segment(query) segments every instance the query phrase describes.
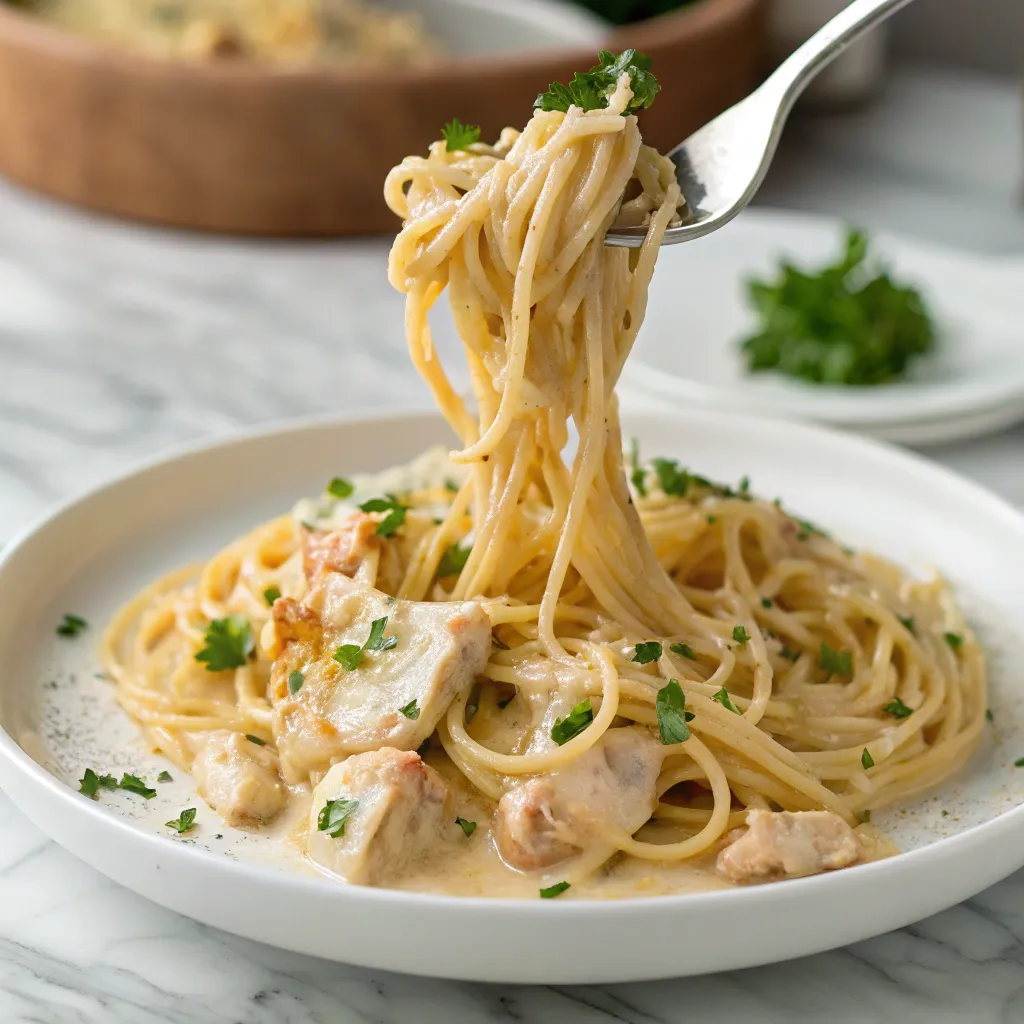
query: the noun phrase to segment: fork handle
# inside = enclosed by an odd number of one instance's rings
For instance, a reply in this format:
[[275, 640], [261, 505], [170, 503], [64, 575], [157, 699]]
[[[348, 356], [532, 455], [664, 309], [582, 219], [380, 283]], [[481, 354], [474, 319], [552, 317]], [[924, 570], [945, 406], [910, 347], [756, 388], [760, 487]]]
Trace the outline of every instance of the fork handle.
[[912, 0], [854, 0], [850, 4], [818, 30], [784, 61], [766, 80], [759, 91], [772, 92], [784, 115], [814, 77], [863, 34]]

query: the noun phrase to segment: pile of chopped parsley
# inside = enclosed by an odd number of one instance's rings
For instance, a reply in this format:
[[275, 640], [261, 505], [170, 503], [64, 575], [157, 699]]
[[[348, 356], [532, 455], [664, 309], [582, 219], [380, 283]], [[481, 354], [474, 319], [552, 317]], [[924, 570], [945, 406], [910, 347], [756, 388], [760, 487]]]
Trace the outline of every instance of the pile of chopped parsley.
[[803, 270], [784, 260], [775, 279], [749, 279], [746, 284], [748, 300], [759, 320], [757, 331], [742, 341], [741, 347], [751, 373], [772, 370], [815, 383], [854, 386], [880, 385], [896, 380], [904, 374], [913, 360], [933, 350], [937, 333], [920, 291], [896, 281], [888, 269], [868, 261], [869, 243], [866, 233], [852, 228], [847, 231], [843, 255], [836, 263], [817, 270]]

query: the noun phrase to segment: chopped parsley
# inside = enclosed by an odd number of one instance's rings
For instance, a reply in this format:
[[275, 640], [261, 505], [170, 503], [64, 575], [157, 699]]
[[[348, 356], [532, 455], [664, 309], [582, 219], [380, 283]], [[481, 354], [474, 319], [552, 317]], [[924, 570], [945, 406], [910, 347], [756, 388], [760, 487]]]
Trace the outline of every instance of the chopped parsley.
[[163, 770], [158, 774], [157, 778], [157, 782], [161, 783], [172, 782], [173, 778], [168, 770]]
[[390, 650], [398, 645], [398, 636], [392, 635], [385, 638], [384, 633], [389, 618], [385, 616], [372, 621], [368, 639], [362, 646], [351, 644], [345, 644], [338, 647], [332, 657], [348, 671], [354, 671], [362, 663], [364, 651], [381, 652]]
[[738, 715], [741, 713], [737, 706], [733, 703], [725, 687], [723, 687], [712, 696], [712, 700], [718, 702], [725, 708]]
[[765, 597], [761, 599], [761, 606], [765, 609], [769, 609], [773, 607], [773, 601], [769, 598]]
[[895, 697], [892, 701], [883, 706], [881, 710], [885, 713], [893, 716], [898, 719], [903, 719], [908, 717], [913, 713], [913, 709], [906, 705], [899, 697]]
[[472, 145], [478, 142], [482, 131], [479, 126], [463, 124], [458, 118], [454, 118], [442, 128], [442, 135], [446, 143], [446, 151], [451, 152], [468, 149]]
[[799, 530], [796, 536], [796, 540], [805, 541], [812, 535], [820, 536], [825, 539], [831, 539], [828, 533], [811, 522], [794, 516], [789, 517], [799, 526]]
[[181, 811], [178, 818], [165, 823], [166, 826], [173, 829], [179, 834], [186, 833], [195, 827], [196, 808], [192, 807]]
[[62, 621], [56, 628], [57, 635], [64, 637], [76, 637], [84, 630], [88, 628], [88, 623], [82, 618], [76, 615], [65, 613]]
[[639, 445], [637, 439], [633, 438], [631, 444], [631, 455], [632, 471], [630, 479], [637, 493], [642, 497], [646, 497], [646, 473], [640, 462], [639, 451]]
[[661, 86], [650, 71], [651, 59], [629, 48], [617, 55], [605, 50], [599, 51], [599, 62], [586, 73], [575, 73], [568, 86], [557, 82], [551, 83], [548, 90], [537, 97], [533, 107], [544, 110], [567, 112], [570, 106], [576, 106], [585, 111], [606, 108], [609, 97], [614, 93], [619, 77], [628, 72], [632, 96], [623, 114], [631, 114], [651, 106]]
[[474, 821], [470, 821], [460, 817], [456, 817], [456, 822], [467, 837], [471, 836], [477, 827], [477, 823]]
[[751, 638], [743, 625], [739, 625], [734, 627], [732, 635], [734, 641], [741, 645], [746, 644]]
[[955, 650], [963, 644], [964, 640], [963, 635], [950, 632], [946, 632], [943, 634], [945, 640], [950, 647]]
[[560, 881], [549, 887], [540, 889], [539, 894], [541, 899], [551, 899], [556, 897], [570, 888], [570, 883], [566, 881]]
[[902, 624], [909, 632], [914, 633], [915, 631], [915, 618], [912, 616], [897, 616], [899, 620]]
[[801, 654], [801, 651], [784, 645], [781, 650], [781, 656], [789, 661], [794, 662], [798, 660]]
[[862, 752], [861, 758], [861, 762], [864, 769], [869, 769], [874, 767], [875, 763], [868, 749], [865, 747]]
[[563, 745], [584, 731], [592, 722], [594, 717], [589, 696], [576, 705], [565, 719], [557, 718], [551, 729], [551, 738], [557, 745]]
[[852, 652], [834, 650], [828, 643], [823, 641], [821, 646], [820, 667], [828, 673], [848, 676], [852, 675]]
[[205, 646], [195, 654], [195, 660], [206, 665], [206, 670], [212, 672], [223, 671], [244, 666], [254, 650], [255, 642], [250, 623], [244, 616], [231, 615], [221, 619], [213, 620], [208, 624], [204, 634]]
[[414, 720], [419, 719], [420, 711], [417, 700], [414, 699], [400, 709], [400, 711], [407, 719]]
[[990, 708], [985, 711], [986, 719], [990, 722], [994, 722], [994, 714]]
[[949, 814], [948, 810], [944, 809], [941, 812], [941, 816], [943, 817], [947, 817], [950, 815]]
[[717, 517], [713, 514], [709, 514], [705, 517], [708, 524], [713, 524], [717, 521]]
[[339, 477], [334, 477], [329, 483], [326, 488], [326, 492], [333, 497], [342, 500], [351, 496], [354, 491], [354, 486], [349, 480]]
[[317, 819], [317, 825], [318, 831], [324, 832], [332, 838], [339, 838], [344, 835], [345, 825], [347, 820], [359, 805], [359, 800], [338, 799], [328, 800], [319, 813]]
[[130, 774], [123, 774], [122, 778], [118, 784], [118, 788], [149, 799], [153, 798], [156, 794], [156, 790], [146, 786], [145, 780], [137, 776]]
[[690, 646], [685, 643], [680, 642], [670, 645], [670, 651], [690, 660], [697, 660], [695, 653]]
[[245, 734], [245, 739], [259, 746], [266, 746], [266, 741], [257, 736], [250, 734]]
[[667, 496], [684, 497], [688, 491], [691, 479], [691, 475], [686, 469], [680, 468], [677, 461], [661, 458], [654, 458], [652, 463], [662, 490]]
[[1014, 767], [1024, 767], [1024, 758], [1020, 758], [1014, 762]]
[[383, 498], [370, 499], [359, 506], [362, 511], [368, 513], [386, 513], [385, 517], [377, 524], [376, 533], [381, 536], [390, 537], [404, 524], [408, 507], [402, 505], [395, 495], [389, 493]]
[[741, 343], [750, 372], [773, 370], [816, 383], [859, 386], [884, 384], [902, 376], [913, 359], [932, 350], [937, 333], [919, 290], [895, 282], [888, 269], [868, 262], [869, 240], [863, 231], [848, 228], [843, 253], [836, 263], [813, 271], [801, 270], [784, 260], [775, 279], [752, 279], [746, 282], [748, 301], [760, 320], [757, 331]]
[[663, 650], [662, 644], [658, 641], [649, 641], [637, 643], [631, 661], [640, 664], [649, 664], [656, 661], [662, 656]]
[[862, 823], [866, 823], [870, 822], [871, 818], [871, 813], [870, 809], [860, 812], [859, 818]]
[[685, 710], [685, 697], [678, 681], [672, 679], [656, 695], [656, 709], [660, 735], [663, 744], [670, 745], [684, 742], [690, 738], [690, 731], [686, 723], [695, 717], [692, 713]]
[[460, 489], [459, 484], [451, 478], [446, 478], [444, 482], [444, 488], [451, 493], [457, 493]]
[[80, 783], [79, 792], [93, 799], [97, 798], [99, 788], [117, 789], [117, 781], [115, 777], [108, 775], [98, 775], [92, 768], [86, 768]]
[[303, 672], [299, 670], [295, 670], [289, 674], [287, 682], [289, 693], [294, 694], [302, 687], [305, 677]]
[[462, 546], [457, 543], [449, 547], [443, 554], [438, 566], [437, 573], [438, 577], [454, 576], [458, 575], [466, 565], [472, 551], [472, 545]]
[[266, 588], [263, 592], [263, 596], [265, 601], [268, 606], [272, 606], [282, 595], [280, 589], [275, 586]]

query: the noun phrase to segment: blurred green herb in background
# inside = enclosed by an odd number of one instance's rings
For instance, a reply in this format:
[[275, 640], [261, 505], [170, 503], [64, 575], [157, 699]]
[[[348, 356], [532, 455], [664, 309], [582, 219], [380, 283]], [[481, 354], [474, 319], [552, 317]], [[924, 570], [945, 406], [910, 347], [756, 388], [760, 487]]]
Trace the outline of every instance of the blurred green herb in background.
[[760, 320], [758, 331], [741, 342], [750, 372], [774, 370], [813, 382], [844, 385], [875, 385], [890, 382], [904, 373], [912, 359], [933, 349], [936, 329], [919, 290], [894, 281], [887, 268], [868, 263], [869, 242], [865, 232], [851, 228], [847, 231], [844, 253], [837, 263], [815, 271], [804, 271], [783, 260], [776, 280], [749, 279], [746, 284], [748, 299]]

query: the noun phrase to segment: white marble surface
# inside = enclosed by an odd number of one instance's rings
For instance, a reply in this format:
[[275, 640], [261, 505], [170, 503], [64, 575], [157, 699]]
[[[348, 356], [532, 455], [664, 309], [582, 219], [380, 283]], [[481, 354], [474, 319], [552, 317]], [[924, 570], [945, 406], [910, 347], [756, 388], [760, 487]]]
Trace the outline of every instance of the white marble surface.
[[[48, 505], [173, 443], [300, 413], [369, 405], [426, 406], [429, 401], [406, 363], [401, 332], [401, 303], [384, 282], [386, 241], [307, 245], [226, 242], [143, 230], [90, 218], [0, 185], [0, 543]], [[195, 924], [118, 888], [50, 843], [0, 795], [0, 1021], [79, 1022], [468, 1022], [505, 1020], [575, 1024], [617, 1020], [648, 1024], [683, 1020], [1024, 1021], [1024, 871], [959, 907], [900, 932], [798, 962], [700, 979], [581, 989], [524, 989], [434, 982], [343, 967], [263, 947]], [[822, 210], [984, 250], [1024, 252], [1024, 218], [1016, 205], [1021, 163], [1021, 111], [1010, 86], [913, 74], [900, 76], [884, 106], [866, 114], [796, 124], [764, 195], [771, 203]], [[1024, 505], [1024, 427], [995, 436], [929, 453]], [[943, 164], [945, 131], [986, 153], [981, 172], [972, 172], [960, 149]]]

